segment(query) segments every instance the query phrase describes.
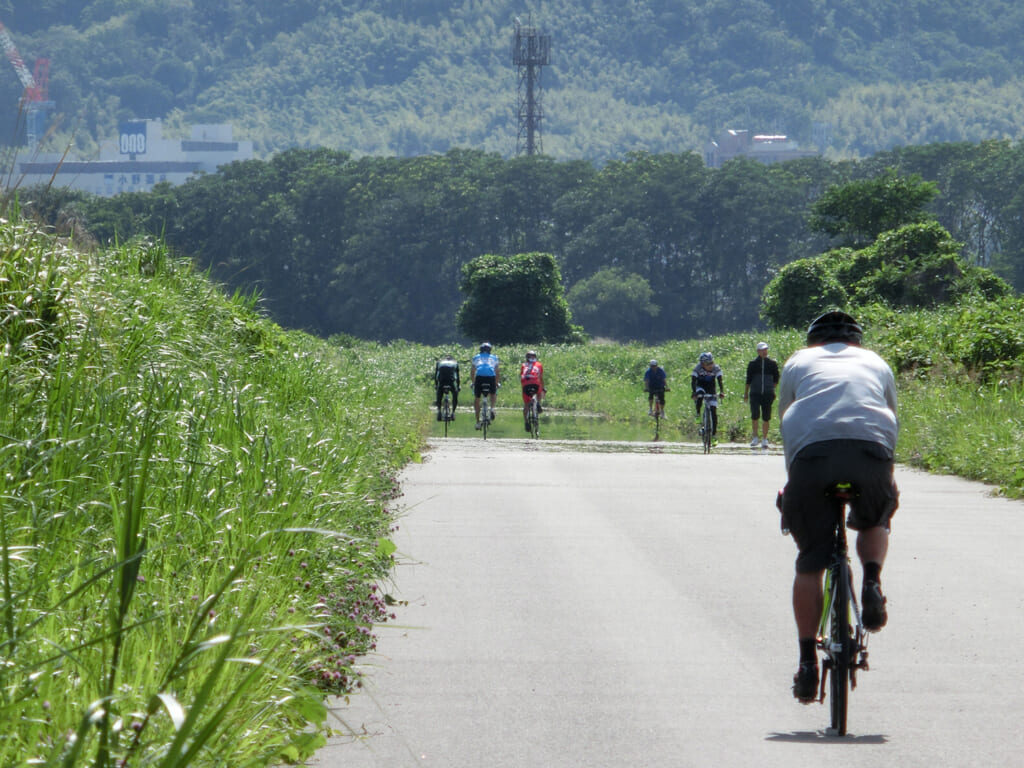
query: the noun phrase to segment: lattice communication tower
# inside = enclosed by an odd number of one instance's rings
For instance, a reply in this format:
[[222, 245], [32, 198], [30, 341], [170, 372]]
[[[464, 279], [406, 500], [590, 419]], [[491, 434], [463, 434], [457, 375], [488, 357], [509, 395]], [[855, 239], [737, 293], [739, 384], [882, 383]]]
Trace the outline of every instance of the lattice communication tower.
[[541, 103], [541, 67], [550, 64], [550, 35], [541, 34], [539, 30], [531, 26], [524, 26], [516, 19], [512, 54], [513, 64], [518, 68], [517, 113], [518, 125], [516, 154], [533, 155], [542, 152], [541, 125], [543, 114]]

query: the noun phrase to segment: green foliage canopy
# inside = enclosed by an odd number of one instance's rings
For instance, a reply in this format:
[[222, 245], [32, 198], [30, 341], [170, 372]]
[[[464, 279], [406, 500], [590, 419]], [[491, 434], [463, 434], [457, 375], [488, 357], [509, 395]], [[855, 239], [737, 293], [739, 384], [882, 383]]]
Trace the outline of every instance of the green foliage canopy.
[[923, 181], [917, 174], [905, 178], [900, 176], [891, 168], [882, 173], [870, 179], [854, 181], [829, 188], [811, 205], [810, 228], [841, 239], [843, 245], [862, 247], [873, 242], [883, 232], [896, 229], [901, 226], [931, 218], [924, 208], [939, 194], [937, 184]]
[[578, 338], [579, 332], [571, 326], [571, 317], [562, 287], [560, 272], [554, 255], [541, 253], [528, 253], [505, 257], [485, 254], [463, 266], [460, 288], [467, 296], [457, 314], [457, 324], [461, 331], [471, 338], [486, 339], [499, 343], [565, 342]]
[[872, 245], [860, 250], [841, 249], [788, 264], [766, 288], [764, 295], [763, 316], [775, 328], [804, 325], [823, 310], [833, 306], [861, 307], [877, 304], [896, 309], [932, 307], [974, 297], [985, 301], [1012, 295], [1012, 288], [989, 270], [965, 264], [958, 254], [959, 245], [937, 222], [910, 224], [882, 234]]
[[660, 313], [660, 308], [652, 302], [653, 290], [646, 279], [636, 273], [626, 273], [623, 269], [613, 267], [601, 270], [575, 284], [568, 294], [567, 298], [574, 318], [592, 335], [618, 338], [623, 340], [643, 338], [651, 334], [651, 321]]
[[[359, 157], [329, 149], [291, 149], [270, 159], [231, 164], [181, 186], [107, 199], [50, 189], [19, 190], [19, 198], [55, 228], [77, 238], [84, 229], [103, 242], [142, 235], [165, 238], [175, 252], [190, 255], [231, 291], [260, 294], [262, 306], [281, 324], [326, 336], [342, 333], [374, 340], [404, 339], [432, 343], [461, 340], [453, 319], [464, 297], [458, 289], [462, 266], [483, 254], [549, 253], [556, 257], [567, 291], [607, 269], [641, 277], [651, 289], [650, 303], [660, 309], [655, 323], [643, 313], [626, 313], [614, 334], [599, 325], [586, 332], [651, 341], [754, 328], [762, 322], [763, 289], [790, 264], [829, 251], [830, 237], [807, 226], [810, 208], [827, 190], [884, 176], [925, 180], [939, 191], [923, 211], [942, 225], [945, 236], [926, 229], [914, 235], [913, 251], [923, 252], [949, 240], [939, 257], [948, 262], [927, 266], [958, 282], [948, 256], [957, 251], [961, 266], [991, 267], [992, 272], [967, 272], [967, 279], [995, 296], [1006, 286], [996, 275], [1024, 289], [1024, 204], [1024, 146], [1002, 141], [975, 145], [951, 144], [901, 149], [854, 163], [809, 158], [769, 166], [741, 158], [710, 169], [693, 153], [658, 155], [638, 152], [600, 167], [581, 161], [560, 162], [544, 155], [506, 160], [495, 154], [466, 150], [409, 158]], [[854, 260], [851, 275], [813, 274], [791, 304], [806, 307], [844, 303], [847, 288], [878, 267]], [[902, 279], [891, 275], [864, 289], [892, 298]], [[588, 316], [587, 325], [613, 316]]]

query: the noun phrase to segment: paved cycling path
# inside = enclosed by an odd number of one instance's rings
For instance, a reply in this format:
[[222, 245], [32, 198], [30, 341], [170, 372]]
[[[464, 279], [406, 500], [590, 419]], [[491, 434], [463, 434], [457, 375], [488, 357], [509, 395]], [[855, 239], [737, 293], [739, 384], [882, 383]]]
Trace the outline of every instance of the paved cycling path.
[[824, 737], [827, 707], [798, 705], [788, 693], [796, 652], [789, 598], [794, 548], [780, 533], [772, 496], [785, 479], [782, 457], [731, 446], [705, 457], [692, 446], [640, 444], [625, 452], [521, 440], [434, 440], [421, 463], [403, 473], [405, 513], [396, 539], [403, 557], [392, 593], [409, 604], [398, 609], [398, 626], [381, 627], [378, 655], [370, 658], [366, 690], [334, 709], [335, 725], [366, 736], [334, 739], [313, 764], [327, 768], [491, 768], [747, 766], [988, 766], [1020, 764], [1024, 746], [1021, 640], [1024, 635], [1024, 504], [992, 498], [982, 485], [900, 469], [902, 496], [884, 580], [890, 600], [890, 626], [870, 641], [871, 666], [852, 695], [847, 739]]

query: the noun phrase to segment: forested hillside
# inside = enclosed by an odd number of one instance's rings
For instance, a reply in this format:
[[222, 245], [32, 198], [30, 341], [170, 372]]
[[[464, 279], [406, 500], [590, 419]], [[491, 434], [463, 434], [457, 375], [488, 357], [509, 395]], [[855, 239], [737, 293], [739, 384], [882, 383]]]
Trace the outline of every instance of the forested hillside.
[[[51, 60], [49, 92], [61, 120], [49, 146], [60, 151], [70, 143], [86, 158], [123, 118], [162, 117], [168, 135], [198, 122], [231, 122], [238, 137], [253, 140], [262, 156], [290, 147], [326, 147], [359, 155], [413, 156], [469, 147], [510, 157], [516, 149], [516, 76], [510, 51], [516, 17], [552, 36], [551, 64], [542, 70], [543, 152], [555, 158], [602, 162], [636, 150], [658, 153], [698, 149], [725, 127], [786, 133], [835, 157], [865, 156], [900, 145], [1020, 137], [1024, 118], [1024, 6], [1013, 0], [786, 0], [640, 0], [626, 4], [607, 0], [413, 0], [0, 0], [0, 16], [29, 66], [39, 57]], [[17, 105], [23, 86], [6, 63], [0, 74], [0, 137], [7, 144], [16, 134]]]

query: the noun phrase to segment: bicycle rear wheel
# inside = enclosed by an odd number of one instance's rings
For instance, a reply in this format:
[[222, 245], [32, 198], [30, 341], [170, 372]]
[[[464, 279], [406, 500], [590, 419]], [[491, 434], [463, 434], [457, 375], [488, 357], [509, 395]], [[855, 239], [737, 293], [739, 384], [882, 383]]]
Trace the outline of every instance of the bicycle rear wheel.
[[490, 405], [489, 398], [489, 394], [485, 396], [482, 408], [483, 418], [482, 430], [484, 439], [487, 440], [487, 435], [493, 414], [493, 410]]
[[539, 439], [539, 423], [538, 402], [535, 395], [531, 401], [530, 408], [529, 417], [531, 436], [535, 439]]
[[845, 736], [847, 732], [848, 698], [852, 663], [853, 659], [852, 639], [850, 631], [850, 572], [847, 563], [839, 563], [833, 567], [832, 573], [834, 593], [830, 615], [830, 651], [831, 663], [829, 672], [830, 686], [830, 705], [831, 727], [836, 735]]
[[451, 398], [450, 394], [446, 392], [444, 396], [442, 407], [442, 420], [444, 424], [444, 437], [448, 437], [448, 427], [452, 417]]

